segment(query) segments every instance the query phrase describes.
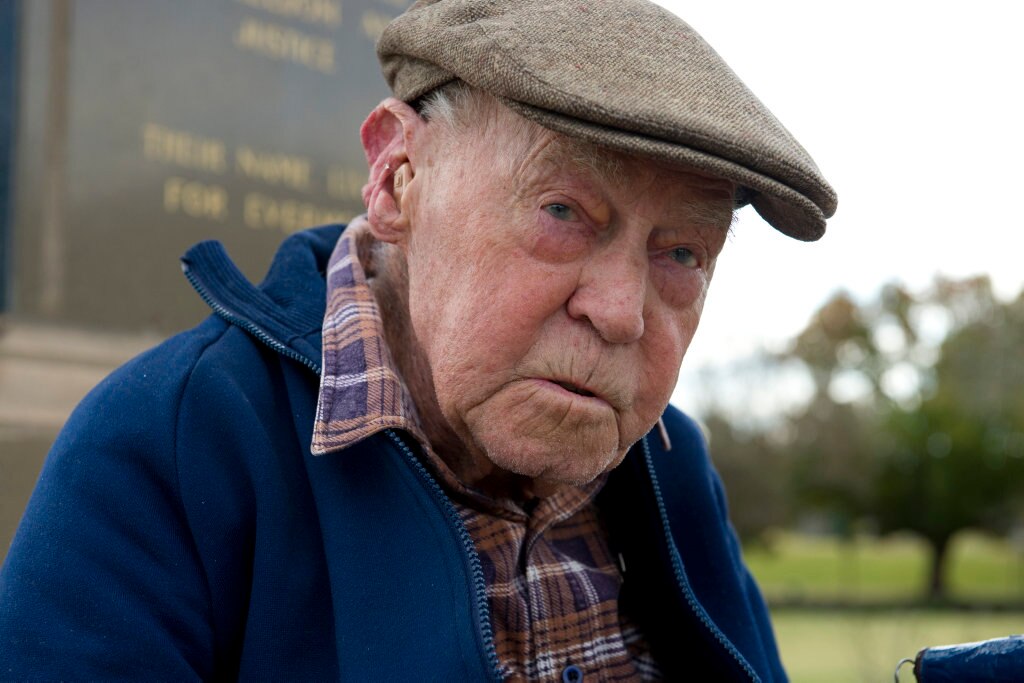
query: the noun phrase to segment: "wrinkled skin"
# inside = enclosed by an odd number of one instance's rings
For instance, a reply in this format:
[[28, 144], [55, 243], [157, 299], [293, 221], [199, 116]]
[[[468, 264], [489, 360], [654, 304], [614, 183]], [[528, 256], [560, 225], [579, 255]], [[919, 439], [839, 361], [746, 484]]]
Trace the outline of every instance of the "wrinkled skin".
[[730, 225], [732, 184], [625, 156], [603, 165], [578, 161], [577, 144], [542, 128], [523, 136], [523, 126], [502, 125], [502, 116], [473, 130], [455, 132], [426, 121], [401, 101], [386, 100], [371, 115], [362, 129], [372, 176], [364, 192], [373, 236], [397, 246], [408, 264], [408, 318], [414, 338], [404, 345], [406, 377], [432, 443], [466, 483], [519, 481], [520, 495], [541, 495], [560, 484], [583, 485], [619, 463], [630, 446], [656, 424], [676, 383], [680, 363], [696, 329], [712, 274]]

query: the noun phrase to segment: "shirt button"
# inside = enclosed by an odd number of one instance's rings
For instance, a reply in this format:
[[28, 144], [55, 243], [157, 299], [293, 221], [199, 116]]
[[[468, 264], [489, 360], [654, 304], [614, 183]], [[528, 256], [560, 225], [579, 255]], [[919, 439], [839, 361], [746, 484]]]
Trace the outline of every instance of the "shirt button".
[[583, 673], [581, 669], [573, 664], [565, 668], [562, 673], [562, 683], [582, 683], [583, 679]]

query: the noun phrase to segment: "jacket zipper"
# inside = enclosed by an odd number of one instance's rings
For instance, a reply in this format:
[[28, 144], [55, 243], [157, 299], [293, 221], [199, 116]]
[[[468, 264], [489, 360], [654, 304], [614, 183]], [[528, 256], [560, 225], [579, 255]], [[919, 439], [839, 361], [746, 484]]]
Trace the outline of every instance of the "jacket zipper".
[[188, 265], [183, 265], [183, 273], [204, 302], [219, 316], [229, 322], [245, 330], [276, 352], [286, 357], [299, 362], [314, 371], [318, 375], [322, 374], [320, 365], [305, 356], [294, 351], [274, 338], [250, 320], [241, 317], [222, 305], [211, 296], [206, 288], [194, 275]]
[[753, 683], [759, 683], [760, 679], [736, 648], [710, 619], [706, 612], [698, 602], [686, 577], [678, 551], [673, 540], [666, 508], [655, 472], [651, 451], [645, 434], [641, 440], [645, 460], [652, 486], [667, 546], [670, 552], [674, 575], [678, 586], [692, 612], [704, 626], [726, 650], [737, 664], [743, 669]]
[[503, 680], [496, 651], [490, 617], [490, 610], [485, 593], [486, 585], [481, 564], [473, 541], [458, 512], [445, 493], [408, 446], [393, 429], [387, 429], [384, 433], [394, 442], [426, 488], [433, 496], [456, 531], [465, 553], [469, 560], [472, 575], [473, 597], [477, 626], [483, 637], [485, 652], [494, 679], [498, 681]]

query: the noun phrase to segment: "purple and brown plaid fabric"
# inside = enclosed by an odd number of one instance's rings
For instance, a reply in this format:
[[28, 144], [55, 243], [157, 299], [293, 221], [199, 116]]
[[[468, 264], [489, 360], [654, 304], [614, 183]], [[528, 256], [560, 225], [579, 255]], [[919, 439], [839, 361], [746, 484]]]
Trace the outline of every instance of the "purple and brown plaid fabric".
[[531, 514], [480, 510], [460, 505], [461, 516], [473, 538], [482, 563], [495, 633], [495, 643], [503, 674], [508, 681], [560, 681], [566, 668], [573, 665], [583, 672], [584, 680], [616, 681], [659, 680], [660, 673], [639, 630], [621, 610], [617, 599], [623, 578], [611, 553], [592, 497], [600, 486], [592, 486], [589, 491], [567, 490], [540, 501]]
[[327, 275], [327, 307], [323, 325], [323, 370], [312, 449], [315, 454], [333, 453], [386, 428], [402, 429], [413, 435], [422, 447], [425, 463], [452, 500], [474, 542], [483, 567], [499, 664], [506, 680], [561, 680], [566, 667], [577, 666], [586, 681], [655, 680], [661, 675], [640, 632], [620, 607], [618, 597], [623, 575], [611, 552], [594, 501], [603, 480], [578, 489], [570, 487], [539, 501], [529, 513], [512, 501], [491, 499], [461, 483], [425, 439], [413, 403], [384, 342], [381, 315], [366, 280], [360, 254], [373, 243], [364, 219], [356, 219], [340, 237], [330, 260]]
[[387, 428], [403, 429], [414, 435], [420, 443], [425, 443], [413, 403], [397, 371], [384, 341], [382, 320], [373, 294], [368, 284], [359, 253], [372, 245], [373, 238], [366, 226], [365, 219], [356, 218], [342, 234], [328, 263], [327, 280], [327, 304], [322, 330], [322, 373], [311, 452], [319, 455], [339, 450]]

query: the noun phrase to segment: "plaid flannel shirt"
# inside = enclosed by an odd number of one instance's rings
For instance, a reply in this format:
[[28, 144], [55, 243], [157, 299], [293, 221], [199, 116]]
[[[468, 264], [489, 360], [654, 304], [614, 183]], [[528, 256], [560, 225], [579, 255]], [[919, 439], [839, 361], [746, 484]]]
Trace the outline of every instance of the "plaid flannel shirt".
[[620, 608], [618, 597], [623, 577], [608, 546], [606, 533], [593, 501], [604, 479], [582, 488], [565, 487], [528, 510], [512, 501], [492, 499], [462, 483], [431, 447], [420, 426], [414, 404], [384, 341], [382, 319], [364, 270], [365, 252], [374, 241], [363, 218], [353, 221], [340, 238], [330, 260], [327, 275], [327, 306], [323, 326], [323, 369], [312, 449], [315, 454], [333, 453], [389, 427], [412, 433], [422, 448], [424, 462], [452, 500], [474, 542], [484, 573], [497, 655], [505, 680], [649, 680], [661, 677], [640, 630]]

